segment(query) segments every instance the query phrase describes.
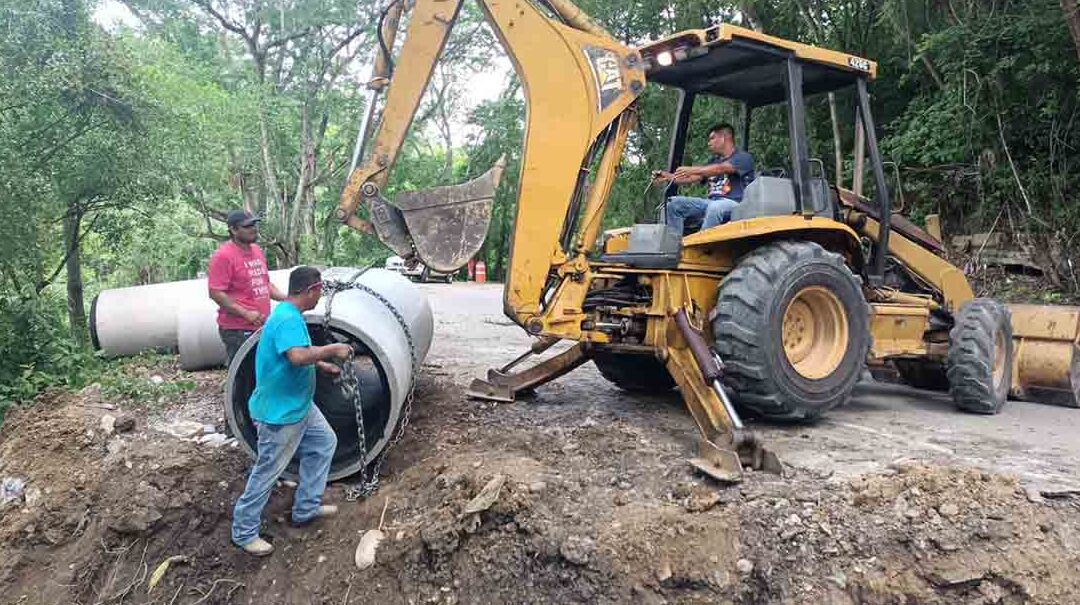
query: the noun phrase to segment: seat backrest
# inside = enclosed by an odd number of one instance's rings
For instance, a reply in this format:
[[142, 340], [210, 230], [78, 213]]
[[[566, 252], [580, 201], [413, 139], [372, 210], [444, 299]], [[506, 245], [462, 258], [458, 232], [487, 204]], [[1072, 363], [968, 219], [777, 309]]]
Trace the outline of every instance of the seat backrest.
[[[746, 187], [741, 203], [732, 211], [731, 220], [741, 220], [769, 216], [779, 216], [795, 214], [796, 208], [794, 186], [792, 179], [777, 177], [759, 176]], [[820, 178], [810, 179], [811, 191], [811, 202], [815, 215], [833, 217], [835, 214], [827, 182]]]
[[742, 200], [732, 211], [731, 217], [732, 221], [768, 216], [779, 216], [793, 214], [795, 210], [795, 196], [792, 180], [787, 178], [764, 176], [757, 176], [745, 189]]
[[673, 254], [677, 256], [680, 254], [682, 245], [682, 236], [665, 224], [634, 224], [631, 229], [628, 242], [627, 253], [634, 254]]
[[601, 255], [601, 261], [623, 263], [633, 267], [648, 268], [673, 268], [677, 266], [681, 255], [682, 245], [682, 234], [662, 223], [657, 224], [636, 224], [631, 227], [626, 250], [623, 252]]

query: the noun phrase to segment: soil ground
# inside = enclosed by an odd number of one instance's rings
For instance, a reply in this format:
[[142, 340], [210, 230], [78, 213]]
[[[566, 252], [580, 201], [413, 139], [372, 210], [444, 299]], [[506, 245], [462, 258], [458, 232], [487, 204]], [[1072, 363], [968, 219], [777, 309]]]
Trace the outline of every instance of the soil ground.
[[[0, 508], [0, 603], [162, 604], [265, 603], [882, 603], [1080, 603], [1080, 524], [1078, 410], [1011, 401], [999, 417], [956, 413], [946, 396], [877, 383], [861, 384], [853, 402], [813, 425], [750, 424], [786, 463], [786, 477], [751, 472], [742, 485], [724, 488], [694, 473], [685, 461], [695, 450], [696, 430], [675, 393], [649, 397], [621, 393], [588, 365], [510, 405], [470, 401], [463, 393], [471, 379], [523, 352], [530, 340], [502, 316], [500, 286], [424, 285], [436, 314], [436, 337], [420, 378], [413, 421], [389, 463], [378, 494], [366, 501], [345, 503], [341, 485], [330, 488], [328, 499], [341, 505], [341, 514], [301, 530], [285, 524], [292, 491], [283, 484], [271, 498], [265, 532], [277, 549], [268, 559], [252, 559], [228, 543], [231, 504], [243, 488], [248, 462], [241, 449], [183, 440], [156, 429], [177, 419], [220, 424], [222, 371], [183, 375], [170, 362], [153, 367], [131, 366], [132, 379], [154, 384], [194, 379], [195, 388], [163, 397], [153, 406], [105, 397], [97, 386], [78, 393], [51, 392], [10, 415], [0, 431], [0, 476], [26, 480], [24, 496]], [[385, 506], [385, 535], [372, 568], [359, 572], [352, 559], [362, 531], [377, 527]], [[505, 481], [489, 509], [465, 515], [464, 508], [491, 481]], [[102, 414], [134, 418], [134, 430], [109, 434], [101, 428]], [[150, 591], [151, 576], [169, 556], [176, 558]]]

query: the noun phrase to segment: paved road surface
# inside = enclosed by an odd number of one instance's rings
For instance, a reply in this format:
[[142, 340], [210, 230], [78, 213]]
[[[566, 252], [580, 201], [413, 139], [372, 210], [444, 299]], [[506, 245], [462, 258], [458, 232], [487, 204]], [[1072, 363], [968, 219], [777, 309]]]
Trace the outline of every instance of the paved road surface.
[[[860, 383], [853, 401], [812, 425], [785, 425], [757, 422], [749, 423], [784, 460], [798, 470], [823, 477], [856, 475], [881, 470], [899, 459], [964, 464], [1015, 475], [1029, 485], [1043, 489], [1080, 488], [1080, 410], [1012, 401], [996, 416], [977, 416], [956, 411], [947, 395], [920, 391], [893, 384]], [[423, 285], [430, 298], [436, 318], [436, 336], [428, 362], [463, 386], [490, 367], [501, 365], [525, 350], [531, 339], [502, 314], [502, 287], [498, 284]], [[603, 379], [591, 364], [541, 388], [534, 399], [512, 405], [572, 405], [590, 414], [606, 414], [634, 420], [692, 454], [696, 433], [690, 416], [681, 410], [677, 393], [662, 398], [626, 394]]]

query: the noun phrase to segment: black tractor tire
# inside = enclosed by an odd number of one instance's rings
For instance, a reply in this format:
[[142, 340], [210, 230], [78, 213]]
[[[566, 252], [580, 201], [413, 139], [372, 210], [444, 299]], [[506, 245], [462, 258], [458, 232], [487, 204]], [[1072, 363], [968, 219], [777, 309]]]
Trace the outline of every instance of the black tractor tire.
[[[721, 283], [712, 317], [715, 346], [725, 366], [725, 380], [732, 388], [737, 406], [770, 419], [805, 420], [816, 418], [847, 401], [863, 372], [870, 343], [868, 306], [859, 281], [839, 254], [828, 251], [817, 243], [801, 241], [782, 241], [769, 244], [748, 253]], [[795, 348], [790, 355], [783, 339], [787, 333]], [[788, 355], [800, 357], [794, 363]], [[804, 320], [810, 317], [811, 330]]]
[[950, 344], [947, 360], [947, 373], [950, 393], [957, 407], [962, 410], [974, 413], [991, 415], [999, 412], [1007, 400], [1011, 385], [1013, 354], [1011, 316], [1007, 307], [998, 301], [987, 298], [976, 298], [965, 304], [956, 315], [954, 325], [950, 333]]
[[904, 383], [915, 388], [932, 391], [948, 391], [949, 383], [945, 367], [942, 363], [933, 361], [916, 359], [894, 359], [893, 363]]
[[666, 392], [675, 387], [675, 381], [662, 363], [652, 355], [634, 354], [621, 354], [597, 351], [592, 354], [592, 360], [603, 377], [621, 389], [632, 393], [657, 394]]

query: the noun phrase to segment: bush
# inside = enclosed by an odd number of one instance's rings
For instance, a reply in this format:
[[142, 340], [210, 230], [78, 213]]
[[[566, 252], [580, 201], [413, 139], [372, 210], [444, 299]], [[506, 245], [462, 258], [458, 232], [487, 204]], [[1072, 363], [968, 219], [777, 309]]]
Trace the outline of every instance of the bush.
[[14, 403], [29, 400], [46, 388], [60, 385], [77, 386], [83, 383], [86, 377], [96, 372], [100, 362], [88, 351], [71, 340], [64, 315], [63, 302], [47, 295], [35, 296], [0, 293], [0, 418], [7, 407]]

